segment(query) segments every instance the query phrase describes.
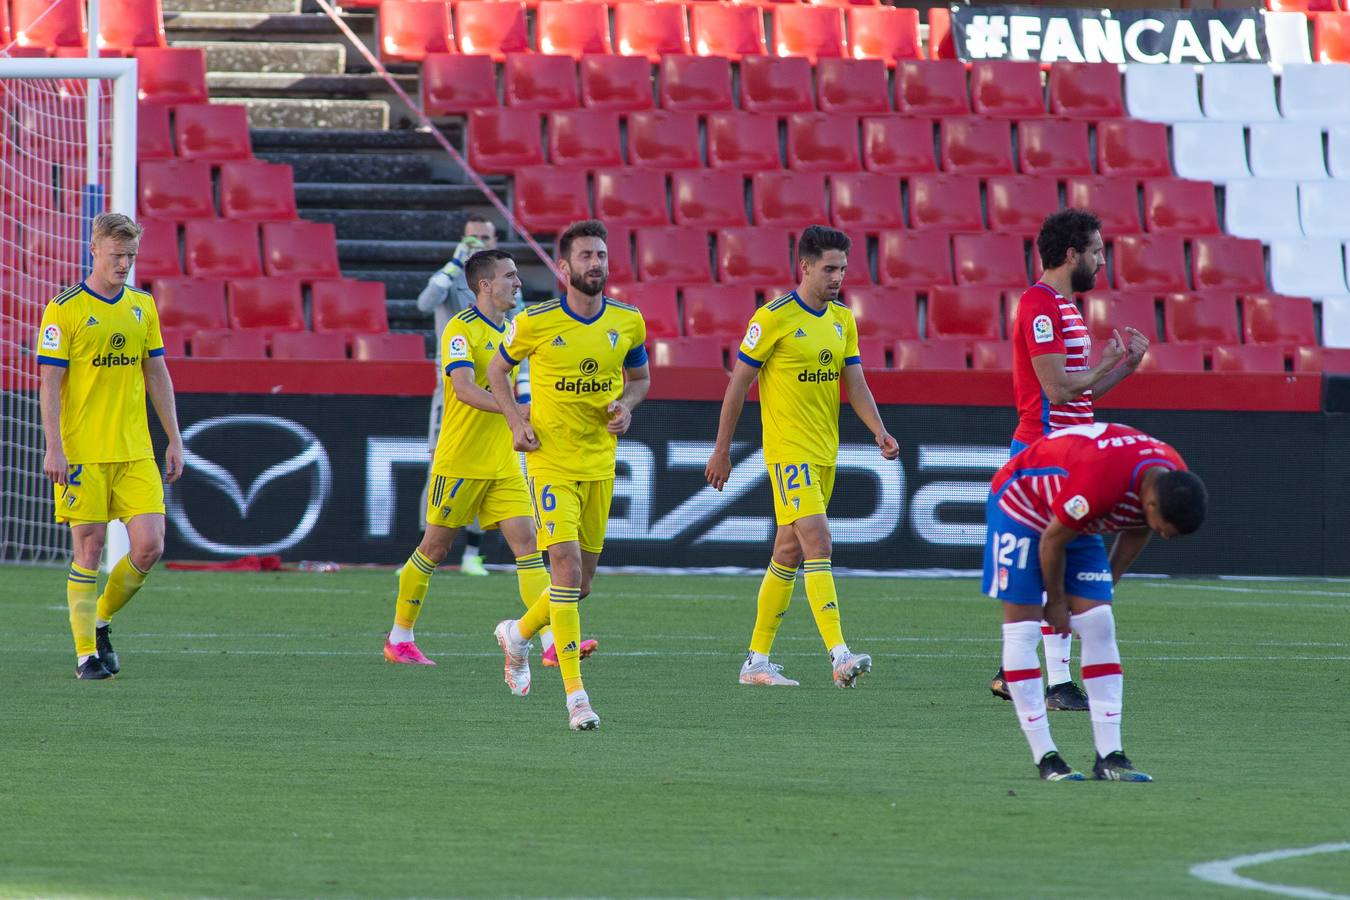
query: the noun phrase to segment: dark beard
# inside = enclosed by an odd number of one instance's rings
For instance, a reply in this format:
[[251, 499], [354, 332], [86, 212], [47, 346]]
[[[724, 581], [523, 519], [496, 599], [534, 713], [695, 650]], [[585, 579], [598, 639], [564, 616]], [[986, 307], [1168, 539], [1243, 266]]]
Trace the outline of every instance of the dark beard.
[[1071, 290], [1076, 293], [1081, 293], [1089, 291], [1094, 288], [1096, 281], [1096, 272], [1079, 266], [1074, 269], [1071, 274]]
[[589, 296], [597, 296], [602, 293], [607, 283], [607, 276], [603, 275], [599, 277], [597, 286], [592, 287], [592, 281], [586, 274], [582, 273], [573, 272], [569, 280], [570, 286], [580, 292]]

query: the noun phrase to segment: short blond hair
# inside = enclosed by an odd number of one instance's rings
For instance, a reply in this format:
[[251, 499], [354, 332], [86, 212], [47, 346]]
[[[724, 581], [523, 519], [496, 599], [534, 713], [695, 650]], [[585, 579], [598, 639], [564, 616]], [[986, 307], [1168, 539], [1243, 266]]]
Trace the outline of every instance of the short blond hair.
[[92, 240], [97, 241], [105, 237], [110, 237], [120, 241], [136, 241], [140, 239], [144, 229], [128, 216], [120, 213], [102, 213], [94, 219], [92, 233]]

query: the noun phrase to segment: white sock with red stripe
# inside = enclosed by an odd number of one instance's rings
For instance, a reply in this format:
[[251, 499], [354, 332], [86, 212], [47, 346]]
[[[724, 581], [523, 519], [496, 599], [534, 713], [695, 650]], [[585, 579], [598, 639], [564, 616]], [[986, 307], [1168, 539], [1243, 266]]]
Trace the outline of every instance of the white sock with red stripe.
[[1046, 684], [1052, 686], [1071, 681], [1070, 661], [1072, 634], [1057, 635], [1050, 626], [1043, 621], [1040, 625], [1046, 665]]
[[1122, 749], [1120, 723], [1123, 704], [1123, 675], [1116, 641], [1114, 616], [1110, 606], [1099, 606], [1086, 613], [1072, 615], [1070, 621], [1073, 629], [1080, 636], [1083, 683], [1088, 697], [1096, 752], [1101, 757]]
[[1002, 661], [1006, 686], [1012, 698], [1019, 724], [1030, 746], [1033, 762], [1038, 763], [1046, 753], [1057, 750], [1051, 737], [1037, 651], [1037, 644], [1040, 634], [1038, 622], [1003, 623]]

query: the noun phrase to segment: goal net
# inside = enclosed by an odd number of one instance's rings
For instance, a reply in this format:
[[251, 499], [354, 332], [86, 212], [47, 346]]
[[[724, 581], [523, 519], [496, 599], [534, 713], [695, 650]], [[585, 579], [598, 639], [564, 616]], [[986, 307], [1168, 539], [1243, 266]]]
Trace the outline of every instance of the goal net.
[[42, 429], [35, 347], [39, 324], [47, 301], [87, 275], [89, 234], [93, 217], [108, 210], [133, 213], [135, 149], [135, 64], [133, 60], [17, 59], [0, 58], [0, 562], [63, 563], [70, 553], [67, 530], [53, 521], [53, 492], [42, 470], [45, 445]]

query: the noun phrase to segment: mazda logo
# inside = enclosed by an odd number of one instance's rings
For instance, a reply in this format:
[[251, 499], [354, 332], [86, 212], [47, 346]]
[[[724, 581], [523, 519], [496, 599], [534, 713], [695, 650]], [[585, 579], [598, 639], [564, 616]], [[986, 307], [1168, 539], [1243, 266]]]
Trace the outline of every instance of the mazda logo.
[[[331, 491], [332, 474], [330, 459], [317, 437], [305, 427], [288, 419], [266, 415], [234, 415], [204, 419], [183, 431], [185, 478], [205, 483], [229, 500], [242, 520], [248, 520], [261, 493], [279, 480], [304, 473], [308, 479], [308, 491], [298, 493], [303, 499], [283, 512], [271, 505], [267, 520], [252, 523], [248, 530], [273, 532], [278, 527], [291, 529], [282, 538], [250, 544], [221, 542], [206, 537], [198, 526], [215, 506], [210, 504], [193, 505], [191, 516], [183, 501], [183, 487], [171, 486], [165, 499], [168, 516], [189, 543], [201, 550], [220, 555], [272, 554], [287, 550], [306, 538], [316, 526]], [[244, 453], [275, 453], [278, 446], [295, 446], [294, 453], [265, 467], [246, 486], [225, 466], [194, 451], [194, 443], [207, 452], [220, 453], [223, 448], [236, 448], [235, 460]]]

